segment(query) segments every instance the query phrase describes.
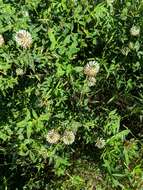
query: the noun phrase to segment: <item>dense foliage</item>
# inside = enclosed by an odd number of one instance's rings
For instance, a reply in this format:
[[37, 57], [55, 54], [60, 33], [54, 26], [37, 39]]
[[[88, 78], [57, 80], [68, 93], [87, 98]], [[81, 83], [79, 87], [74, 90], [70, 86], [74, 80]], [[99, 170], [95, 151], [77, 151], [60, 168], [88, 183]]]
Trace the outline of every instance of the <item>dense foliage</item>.
[[[142, 143], [143, 131], [143, 38], [142, 32], [143, 28], [143, 0], [109, 0], [105, 1], [93, 0], [27, 0], [23, 1], [13, 0], [0, 0], [0, 112], [0, 189], [4, 189], [75, 190], [110, 190], [114, 189], [133, 190], [143, 190], [143, 147]], [[99, 73], [89, 70], [85, 71], [86, 64], [90, 70], [89, 62], [98, 65]], [[70, 143], [65, 137], [69, 131]], [[24, 41], [20, 41], [23, 34], [24, 35]], [[55, 139], [50, 135], [55, 133]], [[88, 75], [96, 75], [90, 78]], [[93, 84], [88, 83], [92, 79]]]

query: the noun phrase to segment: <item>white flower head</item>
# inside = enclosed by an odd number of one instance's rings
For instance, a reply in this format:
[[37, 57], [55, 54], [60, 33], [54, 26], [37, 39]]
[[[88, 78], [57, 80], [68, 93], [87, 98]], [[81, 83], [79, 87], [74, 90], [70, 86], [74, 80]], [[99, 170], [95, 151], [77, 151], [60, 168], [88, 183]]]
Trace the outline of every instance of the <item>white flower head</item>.
[[106, 144], [105, 140], [101, 139], [103, 138], [98, 138], [96, 142], [96, 146], [100, 149], [104, 148], [105, 144]]
[[64, 143], [64, 144], [68, 145], [72, 144], [75, 140], [75, 134], [71, 131], [65, 131], [62, 139]]
[[28, 11], [23, 11], [23, 16], [28, 17], [29, 17], [29, 15]]
[[56, 131], [53, 129], [49, 131], [46, 137], [46, 140], [51, 144], [55, 144], [59, 141], [60, 137], [60, 134]]
[[90, 77], [86, 80], [88, 80], [88, 86], [90, 87], [95, 86], [96, 82], [96, 78], [94, 77]]
[[31, 46], [32, 42], [32, 37], [30, 33], [28, 31], [24, 30], [20, 30], [16, 33], [15, 38], [16, 42], [21, 46], [24, 48], [29, 48]]
[[109, 5], [113, 4], [115, 0], [107, 0], [107, 4]]
[[2, 35], [0, 33], [0, 48], [4, 43], [4, 39]]
[[19, 68], [16, 69], [16, 74], [19, 75], [23, 75], [24, 73], [23, 69]]
[[98, 63], [99, 62], [93, 61], [88, 61], [90, 62], [86, 64], [84, 68], [84, 74], [90, 77], [95, 77], [99, 71], [100, 67]]
[[133, 36], [139, 36], [140, 34], [140, 27], [136, 26], [132, 26], [130, 30], [130, 34]]
[[121, 51], [123, 55], [127, 56], [130, 51], [131, 50], [127, 47], [125, 47], [121, 49]]

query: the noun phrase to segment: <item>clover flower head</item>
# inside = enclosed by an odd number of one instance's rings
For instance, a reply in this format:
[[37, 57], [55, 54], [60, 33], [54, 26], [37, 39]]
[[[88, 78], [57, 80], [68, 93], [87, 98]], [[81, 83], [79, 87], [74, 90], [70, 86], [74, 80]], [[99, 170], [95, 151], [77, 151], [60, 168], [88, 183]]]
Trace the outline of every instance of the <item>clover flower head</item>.
[[28, 17], [29, 15], [28, 11], [23, 11], [23, 16]]
[[132, 26], [130, 30], [130, 34], [133, 36], [139, 36], [140, 34], [140, 28], [137, 26]]
[[24, 48], [29, 48], [31, 46], [32, 42], [32, 37], [30, 33], [28, 31], [24, 30], [20, 30], [16, 33], [15, 38], [15, 39], [18, 45], [22, 46]]
[[16, 74], [19, 75], [23, 75], [24, 73], [23, 69], [19, 68], [16, 69]]
[[68, 145], [72, 144], [75, 140], [75, 134], [71, 131], [65, 131], [62, 139], [64, 143], [64, 144]]
[[107, 0], [107, 4], [112, 5], [110, 4], [114, 3], [115, 0]]
[[96, 78], [94, 77], [90, 77], [86, 80], [88, 80], [88, 86], [90, 87], [95, 86], [96, 82]]
[[95, 61], [91, 61], [85, 65], [84, 70], [84, 74], [90, 77], [95, 77], [99, 71], [100, 67], [98, 63]]
[[0, 48], [4, 43], [4, 39], [2, 35], [0, 33]]
[[127, 56], [130, 51], [129, 47], [125, 47], [121, 49], [122, 54], [126, 56]]
[[104, 148], [104, 147], [106, 143], [104, 139], [100, 138], [98, 138], [96, 142], [96, 146], [100, 149]]
[[59, 141], [60, 137], [60, 134], [55, 130], [53, 129], [49, 131], [46, 137], [47, 142], [49, 142], [51, 144], [55, 144]]

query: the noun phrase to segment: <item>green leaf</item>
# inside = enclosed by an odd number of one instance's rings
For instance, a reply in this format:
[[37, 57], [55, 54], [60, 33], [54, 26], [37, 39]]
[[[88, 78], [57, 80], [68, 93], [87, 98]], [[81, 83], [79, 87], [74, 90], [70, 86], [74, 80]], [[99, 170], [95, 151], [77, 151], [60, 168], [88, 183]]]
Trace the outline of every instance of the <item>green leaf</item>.
[[27, 126], [27, 138], [29, 139], [31, 137], [32, 131], [32, 123], [28, 123], [30, 124]]
[[38, 116], [35, 110], [32, 109], [32, 114], [35, 119], [39, 118], [38, 117]]
[[50, 39], [51, 43], [51, 45], [50, 49], [53, 50], [55, 49], [57, 43], [54, 33], [52, 29], [49, 29], [48, 31], [48, 35]]

